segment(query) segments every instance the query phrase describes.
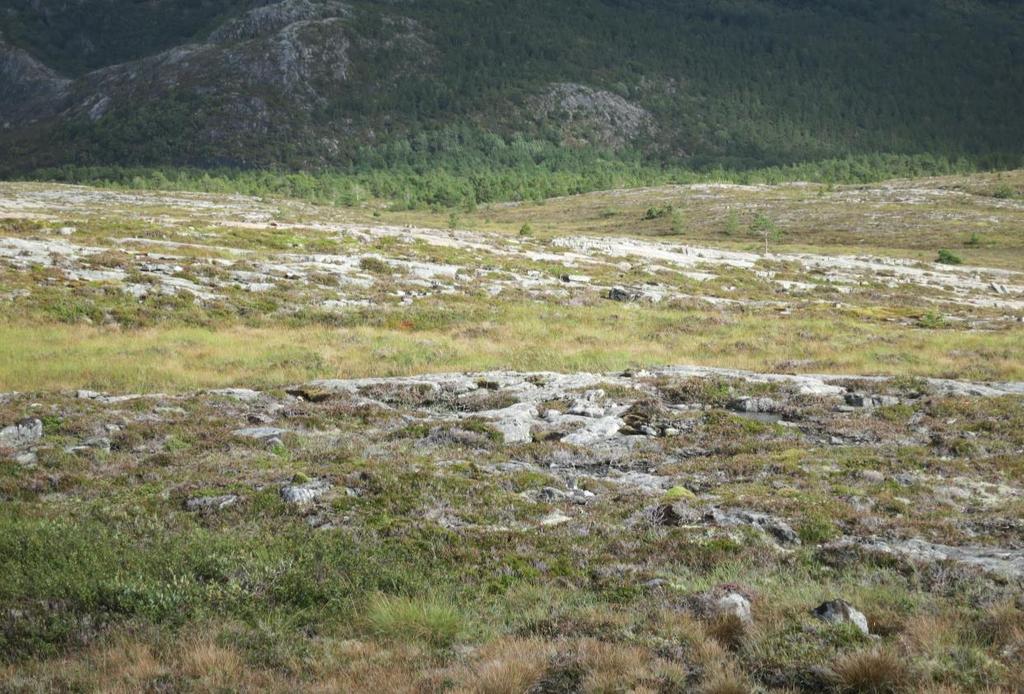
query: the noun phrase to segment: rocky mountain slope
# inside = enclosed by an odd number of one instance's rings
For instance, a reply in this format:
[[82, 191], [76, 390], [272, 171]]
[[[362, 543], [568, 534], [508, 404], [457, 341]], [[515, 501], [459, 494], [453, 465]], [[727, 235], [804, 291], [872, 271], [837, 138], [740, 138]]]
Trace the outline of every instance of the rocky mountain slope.
[[1024, 54], [1024, 15], [1016, 5], [978, 0], [968, 3], [876, 2], [808, 4], [766, 0], [741, 6], [715, 1], [610, 3], [591, 0], [552, 4], [531, 0], [469, 3], [284, 0], [279, 2], [187, 3], [170, 0], [142, 5], [106, 0], [85, 14], [80, 3], [20, 2], [0, 14], [1, 170], [14, 171], [67, 163], [240, 165], [455, 166], [478, 160], [498, 165], [495, 148], [518, 144], [536, 162], [543, 145], [599, 152], [614, 158], [641, 152], [654, 159], [689, 164], [761, 165], [867, 152], [926, 152], [1001, 160], [1019, 157], [1023, 86], [1019, 64]]

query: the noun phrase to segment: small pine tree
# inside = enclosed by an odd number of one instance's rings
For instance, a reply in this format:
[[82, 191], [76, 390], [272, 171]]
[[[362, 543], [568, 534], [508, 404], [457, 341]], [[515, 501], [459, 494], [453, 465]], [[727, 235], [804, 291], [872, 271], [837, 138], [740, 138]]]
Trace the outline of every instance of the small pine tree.
[[731, 236], [739, 233], [741, 227], [738, 213], [734, 210], [731, 210], [725, 222], [724, 234], [728, 236]]
[[685, 227], [685, 221], [681, 212], [676, 211], [672, 213], [671, 226], [672, 232], [676, 234], [682, 234]]
[[751, 232], [759, 237], [763, 238], [765, 255], [769, 254], [769, 241], [777, 242], [782, 238], [783, 234], [782, 230], [766, 215], [759, 213], [755, 218], [750, 227]]

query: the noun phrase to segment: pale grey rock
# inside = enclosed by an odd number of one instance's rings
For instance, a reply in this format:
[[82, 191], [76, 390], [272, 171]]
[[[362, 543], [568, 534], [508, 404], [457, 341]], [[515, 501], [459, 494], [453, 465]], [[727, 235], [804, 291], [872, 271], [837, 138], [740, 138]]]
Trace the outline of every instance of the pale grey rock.
[[894, 396], [880, 395], [870, 395], [862, 393], [848, 393], [845, 397], [846, 404], [852, 407], [868, 409], [896, 405], [900, 404], [900, 399]]
[[329, 491], [331, 487], [330, 483], [325, 480], [317, 479], [301, 484], [289, 484], [281, 488], [280, 495], [285, 502], [294, 505], [307, 505], [312, 503]]
[[66, 452], [80, 452], [92, 450], [107, 452], [111, 451], [111, 441], [108, 437], [100, 436], [86, 438], [82, 443], [74, 446], [70, 446], [66, 448]]
[[315, 2], [308, 0], [286, 0], [264, 5], [251, 10], [240, 17], [223, 24], [210, 35], [210, 42], [223, 43], [249, 40], [275, 33], [297, 22], [349, 16], [352, 10], [348, 5], [335, 1]]
[[260, 398], [261, 392], [243, 388], [225, 388], [207, 391], [212, 395], [225, 397], [244, 402], [251, 402]]
[[706, 512], [703, 520], [722, 526], [749, 526], [761, 531], [773, 538], [779, 545], [788, 546], [796, 546], [801, 544], [799, 537], [795, 531], [785, 522], [767, 514], [742, 510], [728, 511], [713, 507]]
[[753, 619], [751, 605], [750, 601], [744, 596], [738, 593], [732, 592], [718, 599], [715, 605], [714, 611], [719, 616], [730, 616], [734, 617], [744, 624], [749, 625], [753, 623]]
[[592, 418], [598, 418], [606, 416], [606, 408], [599, 403], [604, 400], [605, 394], [603, 390], [598, 389], [585, 392], [583, 397], [575, 399], [567, 412], [568, 414]]
[[12, 425], [0, 429], [0, 449], [10, 449], [17, 450], [27, 448], [36, 444], [41, 440], [43, 433], [43, 425], [41, 420], [37, 418], [26, 418]]
[[841, 599], [837, 599], [823, 603], [813, 610], [812, 614], [824, 621], [837, 624], [844, 623], [851, 623], [864, 635], [870, 635], [869, 625], [866, 616], [846, 601]]
[[573, 487], [565, 491], [552, 487], [545, 487], [536, 493], [536, 500], [544, 502], [551, 503], [563, 501], [567, 501], [579, 505], [584, 505], [597, 496], [589, 490], [583, 490]]
[[33, 451], [19, 452], [14, 456], [14, 460], [17, 464], [28, 467], [35, 465], [38, 461], [38, 455]]
[[572, 519], [559, 511], [554, 511], [539, 521], [540, 526], [545, 527], [552, 527], [564, 524]]
[[476, 416], [486, 419], [503, 435], [505, 443], [524, 443], [532, 440], [531, 430], [534, 422], [538, 419], [539, 414], [534, 404], [528, 403], [518, 403], [502, 410], [494, 410], [477, 413]]
[[861, 478], [868, 482], [875, 483], [881, 483], [885, 481], [885, 476], [882, 472], [875, 470], [863, 470], [860, 474]]
[[632, 470], [622, 472], [610, 469], [604, 477], [607, 481], [648, 494], [661, 494], [670, 486], [671, 478]]
[[743, 397], [732, 400], [729, 404], [729, 409], [737, 412], [750, 413], [774, 413], [779, 409], [779, 405], [774, 399], [767, 397]]
[[610, 416], [591, 420], [581, 429], [563, 438], [563, 442], [571, 445], [586, 446], [605, 441], [618, 435], [625, 422], [619, 417]]
[[214, 496], [193, 497], [186, 500], [184, 504], [187, 511], [196, 511], [222, 510], [234, 505], [239, 501], [240, 497], [234, 494], [228, 494], [224, 495]]
[[283, 429], [272, 427], [250, 427], [233, 430], [232, 434], [237, 437], [263, 441], [269, 441], [275, 439], [279, 439], [288, 431]]
[[827, 546], [830, 550], [841, 551], [852, 548], [902, 557], [910, 561], [925, 563], [935, 563], [948, 562], [973, 568], [1002, 578], [1014, 580], [1024, 579], [1024, 550], [977, 546], [951, 546], [928, 542], [920, 539], [894, 540], [849, 538]]
[[577, 83], [553, 83], [542, 93], [528, 100], [532, 118], [539, 115], [551, 118], [562, 116], [561, 126], [578, 139], [585, 139], [592, 144], [610, 147], [621, 147], [637, 136], [650, 132], [654, 127], [654, 119], [648, 111], [618, 95], [607, 91], [599, 90]]

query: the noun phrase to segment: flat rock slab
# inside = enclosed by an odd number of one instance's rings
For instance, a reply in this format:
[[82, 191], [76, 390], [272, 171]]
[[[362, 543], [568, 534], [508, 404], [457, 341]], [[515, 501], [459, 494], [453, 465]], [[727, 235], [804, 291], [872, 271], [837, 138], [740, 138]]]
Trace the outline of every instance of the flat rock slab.
[[272, 427], [251, 427], [234, 430], [232, 434], [237, 437], [263, 441], [268, 441], [282, 436], [288, 432], [288, 430]]
[[880, 539], [863, 540], [849, 539], [826, 546], [829, 550], [857, 549], [897, 556], [916, 562], [928, 563], [949, 562], [976, 568], [984, 572], [1004, 578], [1018, 580], [1024, 579], [1024, 550], [1012, 549], [1004, 549], [996, 547], [952, 546], [933, 543], [918, 539], [888, 541]]
[[187, 499], [184, 505], [187, 511], [199, 511], [222, 510], [235, 505], [241, 498], [234, 494], [228, 494], [226, 495], [195, 497]]

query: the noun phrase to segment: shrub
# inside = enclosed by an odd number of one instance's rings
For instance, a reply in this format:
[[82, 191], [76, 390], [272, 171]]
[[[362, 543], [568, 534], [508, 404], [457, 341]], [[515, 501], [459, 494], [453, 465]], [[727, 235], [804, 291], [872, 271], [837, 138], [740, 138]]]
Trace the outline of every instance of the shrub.
[[918, 320], [919, 327], [930, 329], [936, 329], [944, 327], [946, 323], [942, 315], [933, 311], [929, 311], [922, 315]]
[[391, 266], [386, 262], [378, 258], [372, 257], [363, 257], [359, 263], [359, 267], [363, 270], [375, 274], [389, 274], [392, 270]]
[[939, 249], [936, 263], [937, 262], [941, 264], [955, 265], [959, 265], [963, 262], [961, 258], [952, 252], [946, 249]]
[[654, 220], [671, 216], [674, 212], [674, 208], [671, 204], [663, 206], [655, 206], [648, 208], [643, 217], [643, 220]]
[[1017, 197], [1017, 191], [1008, 184], [1005, 183], [998, 186], [992, 194], [993, 197], [999, 199], [1011, 199]]
[[683, 486], [674, 486], [667, 491], [664, 496], [664, 500], [671, 502], [687, 499], [687, 500], [696, 499], [696, 494], [689, 489]]

